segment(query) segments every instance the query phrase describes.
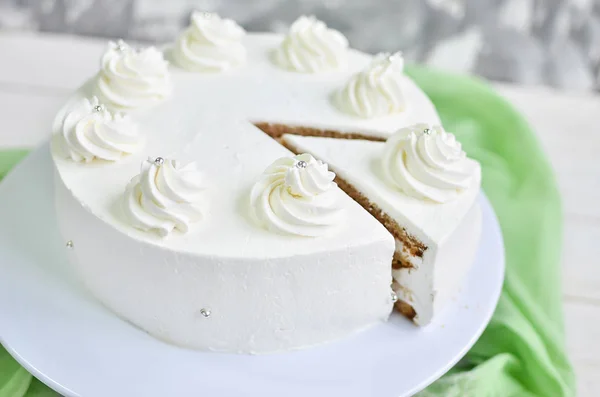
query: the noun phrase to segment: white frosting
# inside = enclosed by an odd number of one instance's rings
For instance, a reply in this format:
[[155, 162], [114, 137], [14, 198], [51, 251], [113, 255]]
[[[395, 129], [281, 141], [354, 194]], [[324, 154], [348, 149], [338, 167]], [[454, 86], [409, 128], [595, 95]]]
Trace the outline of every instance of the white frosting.
[[177, 40], [172, 51], [173, 56], [179, 66], [191, 71], [204, 72], [220, 72], [243, 65], [246, 60], [246, 50], [242, 42], [245, 32], [236, 22], [230, 19], [221, 19], [219, 15], [195, 11], [191, 17], [190, 25]]
[[457, 198], [461, 192], [470, 187], [479, 166], [471, 161], [467, 161], [466, 154], [453, 134], [447, 132], [440, 126], [430, 126], [426, 124], [418, 124], [403, 128], [387, 140], [382, 154], [381, 161], [383, 175], [386, 181], [407, 194], [418, 198], [431, 200], [440, 203], [444, 203]]
[[201, 174], [198, 172], [195, 164], [180, 165], [177, 161], [168, 159], [154, 159], [150, 158], [142, 163], [140, 174], [132, 179], [126, 189], [122, 204], [124, 213], [132, 226], [144, 231], [155, 231], [161, 236], [166, 236], [176, 228], [182, 232], [189, 232], [190, 224], [201, 219], [201, 213], [197, 205], [203, 191]]
[[[265, 353], [301, 348], [337, 339], [386, 319], [392, 308], [389, 288], [391, 281], [390, 262], [394, 247], [394, 240], [381, 224], [345, 194], [340, 192], [339, 199], [345, 213], [343, 223], [334, 232], [313, 239], [274, 233], [257, 226], [249, 215], [249, 192], [264, 170], [277, 159], [292, 154], [250, 123], [263, 121], [359, 133], [385, 138], [401, 127], [421, 120], [433, 123], [440, 122], [431, 102], [408, 77], [403, 76], [407, 100], [411, 105], [407, 111], [384, 118], [363, 119], [341, 112], [331, 104], [329, 95], [370, 63], [372, 56], [350, 49], [348, 68], [333, 73], [311, 74], [291, 73], [274, 65], [269, 55], [282, 42], [283, 36], [272, 34], [247, 34], [242, 41], [248, 52], [246, 65], [224, 73], [202, 74], [171, 68], [175, 95], [149, 110], [130, 111], [146, 139], [146, 147], [121, 161], [85, 167], [64, 158], [54, 149], [53, 158], [57, 171], [57, 214], [65, 240], [73, 240], [76, 248], [71, 251], [75, 267], [89, 290], [109, 308], [153, 335], [179, 345], [209, 350]], [[124, 189], [149, 154], [195, 161], [210, 185], [210, 207], [201, 206], [204, 218], [184, 234], [176, 230], [168, 239], [140, 230], [123, 221], [122, 201]], [[89, 95], [96, 82], [92, 81], [74, 93], [56, 119], [62, 119], [72, 104]], [[212, 313], [209, 319], [198, 314], [200, 308], [209, 308]]]
[[97, 95], [107, 104], [119, 108], [135, 108], [153, 105], [163, 100], [170, 95], [172, 89], [167, 61], [164, 60], [162, 52], [154, 47], [150, 47], [139, 50], [133, 49], [120, 40], [118, 43], [110, 42], [107, 50], [104, 54], [101, 61], [101, 68], [97, 78]]
[[429, 246], [422, 258], [411, 257], [411, 263], [416, 267], [395, 269], [392, 273], [397, 288], [395, 288], [398, 298], [410, 304], [416, 312], [415, 323], [422, 326], [429, 324], [444, 308], [449, 301], [457, 299], [464, 280], [473, 264], [479, 243], [482, 224], [480, 204], [475, 200], [471, 208], [463, 217], [452, 232], [447, 238]]
[[371, 118], [384, 116], [404, 111], [407, 105], [403, 89], [403, 73], [404, 63], [401, 53], [391, 54], [383, 53], [377, 55], [368, 67], [351, 78], [345, 86], [335, 94], [334, 101], [338, 108], [345, 112], [365, 118]]
[[340, 222], [342, 210], [338, 198], [340, 193], [333, 181], [335, 174], [329, 171], [327, 164], [318, 161], [308, 154], [302, 154], [293, 158], [289, 157], [280, 158], [268, 167], [251, 191], [251, 206], [256, 221], [269, 230], [280, 233], [304, 236], [319, 236], [329, 232], [331, 228]]
[[[392, 308], [389, 289], [391, 281], [390, 260], [394, 245], [384, 228], [362, 211], [352, 219], [352, 229], [363, 228], [364, 236], [359, 240], [355, 233], [342, 233], [345, 243], [338, 238], [317, 242], [322, 239], [288, 238], [252, 227], [247, 232], [237, 229], [228, 230], [236, 236], [228, 237], [212, 226], [204, 233], [194, 230], [182, 237], [155, 240], [159, 242], [177, 242], [187, 238], [187, 244], [202, 247], [216, 242], [209, 235], [214, 234], [229, 248], [218, 255], [200, 254], [165, 248], [115, 230], [111, 225], [86, 209], [58, 177], [54, 187], [61, 235], [74, 240], [74, 249], [68, 255], [78, 276], [90, 292], [114, 312], [158, 338], [187, 348], [238, 353], [259, 353], [280, 352], [322, 344], [386, 321]], [[282, 257], [272, 257], [270, 247], [284, 246], [296, 252]], [[263, 256], [257, 252], [245, 253], [242, 237], [250, 240], [247, 244], [263, 251]], [[268, 244], [259, 245], [261, 233], [271, 238]], [[210, 310], [210, 317], [206, 318], [200, 313], [203, 308]], [[328, 244], [330, 249], [315, 249], [320, 244]], [[214, 224], [229, 221], [221, 219]]]
[[283, 68], [304, 73], [316, 73], [330, 71], [344, 68], [347, 63], [348, 42], [344, 35], [338, 31], [328, 28], [323, 22], [318, 20], [313, 16], [300, 16], [291, 26], [289, 32], [275, 53], [275, 62]]
[[75, 162], [89, 162], [95, 159], [114, 161], [119, 160], [125, 155], [134, 153], [140, 148], [142, 140], [136, 124], [128, 116], [117, 113], [112, 113], [99, 103], [97, 97], [90, 99], [84, 98], [76, 102], [67, 111], [64, 118], [58, 118], [54, 128], [54, 133], [59, 135], [63, 154]]
[[[380, 159], [387, 143], [378, 142], [284, 135], [283, 139], [285, 143], [301, 151], [309, 153], [322, 161], [326, 161], [339, 177], [351, 185], [427, 247], [422, 257], [412, 256], [410, 262], [415, 268], [394, 270], [394, 279], [402, 286], [396, 290], [399, 298], [411, 304], [417, 313], [416, 322], [421, 325], [429, 323], [433, 317], [450, 299], [455, 297], [459, 287], [472, 263], [478, 244], [481, 227], [481, 214], [477, 200], [480, 188], [481, 176], [479, 164], [473, 160], [466, 158], [474, 170], [470, 183], [456, 199], [443, 204], [426, 201], [399, 193], [395, 187], [385, 182], [381, 175]], [[402, 243], [397, 241], [396, 251], [402, 252]]]

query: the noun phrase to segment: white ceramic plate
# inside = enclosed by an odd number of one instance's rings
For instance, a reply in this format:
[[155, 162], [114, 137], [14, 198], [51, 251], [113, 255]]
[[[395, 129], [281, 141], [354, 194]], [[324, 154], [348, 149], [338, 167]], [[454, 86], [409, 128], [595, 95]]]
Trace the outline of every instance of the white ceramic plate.
[[348, 338], [319, 347], [290, 353], [261, 356], [247, 356], [199, 352], [175, 347], [159, 341], [112, 314], [83, 290], [67, 266], [65, 243], [58, 234], [53, 204], [52, 164], [46, 144], [21, 163], [0, 185], [0, 341], [20, 363], [46, 384], [66, 396], [102, 397], [111, 396], [212, 396], [311, 397], [326, 396], [363, 397], [367, 396], [388, 397], [409, 396], [425, 387], [443, 374], [465, 354], [481, 334], [492, 314], [500, 294], [504, 270], [504, 250], [498, 223], [487, 199], [482, 195], [483, 233], [478, 256], [459, 297], [427, 328], [420, 329], [399, 315], [393, 315], [390, 321]]

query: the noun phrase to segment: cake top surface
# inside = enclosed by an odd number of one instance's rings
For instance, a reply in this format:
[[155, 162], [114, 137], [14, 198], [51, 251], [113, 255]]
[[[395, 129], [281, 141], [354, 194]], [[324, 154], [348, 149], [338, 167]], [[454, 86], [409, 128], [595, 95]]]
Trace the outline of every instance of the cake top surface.
[[[170, 249], [201, 254], [265, 258], [343, 249], [349, 245], [358, 245], [391, 238], [385, 229], [356, 203], [340, 191], [340, 203], [346, 214], [335, 233], [317, 238], [281, 235], [260, 228], [249, 217], [249, 194], [253, 185], [272, 162], [291, 153], [252, 124], [258, 121], [359, 133], [385, 137], [401, 127], [417, 122], [439, 123], [437, 114], [430, 101], [408, 77], [401, 79], [408, 108], [396, 115], [367, 119], [342, 112], [333, 105], [331, 96], [346, 85], [347, 81], [370, 64], [372, 57], [354, 50], [349, 50], [346, 69], [312, 74], [299, 73], [279, 68], [271, 57], [284, 38], [275, 34], [249, 34], [241, 39], [247, 53], [245, 65], [218, 73], [194, 73], [169, 65], [173, 92], [169, 98], [151, 108], [128, 111], [128, 115], [138, 123], [138, 130], [144, 141], [143, 149], [116, 162], [96, 160], [84, 165], [62, 157], [53, 144], [54, 160], [60, 176], [67, 187], [81, 203], [98, 217], [124, 233], [143, 241]], [[151, 233], [136, 230], [124, 221], [118, 204], [130, 179], [140, 173], [140, 165], [150, 157], [177, 158], [181, 162], [195, 161], [203, 175], [208, 206], [204, 210], [203, 219], [186, 234], [178, 234], [164, 239]], [[58, 114], [54, 127], [55, 132], [74, 103], [93, 96], [96, 83], [95, 76], [78, 90]]]

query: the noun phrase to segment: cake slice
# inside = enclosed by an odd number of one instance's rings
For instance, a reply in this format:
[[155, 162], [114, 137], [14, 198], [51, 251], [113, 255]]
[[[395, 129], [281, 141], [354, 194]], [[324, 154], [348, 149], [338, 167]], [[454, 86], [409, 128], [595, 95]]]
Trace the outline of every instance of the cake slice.
[[478, 246], [481, 228], [481, 214], [478, 200], [481, 178], [480, 164], [467, 157], [453, 135], [438, 127], [415, 125], [401, 130], [384, 142], [300, 136], [288, 134], [281, 137], [285, 146], [298, 153], [309, 153], [328, 164], [337, 175], [336, 181], [341, 188], [382, 223], [395, 238], [396, 248], [392, 262], [394, 289], [398, 296], [396, 308], [419, 325], [427, 325], [445, 303], [457, 295], [464, 277], [473, 261]]

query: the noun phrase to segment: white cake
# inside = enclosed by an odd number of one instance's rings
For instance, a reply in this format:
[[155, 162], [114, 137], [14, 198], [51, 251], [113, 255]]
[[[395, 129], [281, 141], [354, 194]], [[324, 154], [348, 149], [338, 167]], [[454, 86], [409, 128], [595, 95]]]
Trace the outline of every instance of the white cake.
[[[52, 152], [56, 172], [55, 185], [59, 225], [74, 267], [89, 291], [111, 310], [154, 336], [171, 343], [196, 349], [243, 353], [278, 352], [321, 344], [387, 320], [397, 298], [392, 289], [391, 261], [396, 247], [393, 236], [369, 213], [331, 182], [333, 178], [326, 165], [307, 155], [296, 157], [272, 137], [284, 132], [309, 133], [384, 140], [399, 128], [419, 122], [440, 123], [432, 103], [402, 71], [400, 56], [376, 58], [348, 48], [343, 36], [311, 18], [300, 18], [286, 37], [274, 34], [247, 34], [232, 21], [196, 12], [191, 25], [167, 52], [168, 66], [157, 49], [133, 50], [123, 43], [111, 44], [103, 57], [101, 70], [72, 95], [55, 119]], [[439, 248], [437, 257], [454, 255], [463, 243], [443, 254]], [[419, 203], [406, 210], [419, 212]], [[369, 86], [370, 79], [383, 87]]]

